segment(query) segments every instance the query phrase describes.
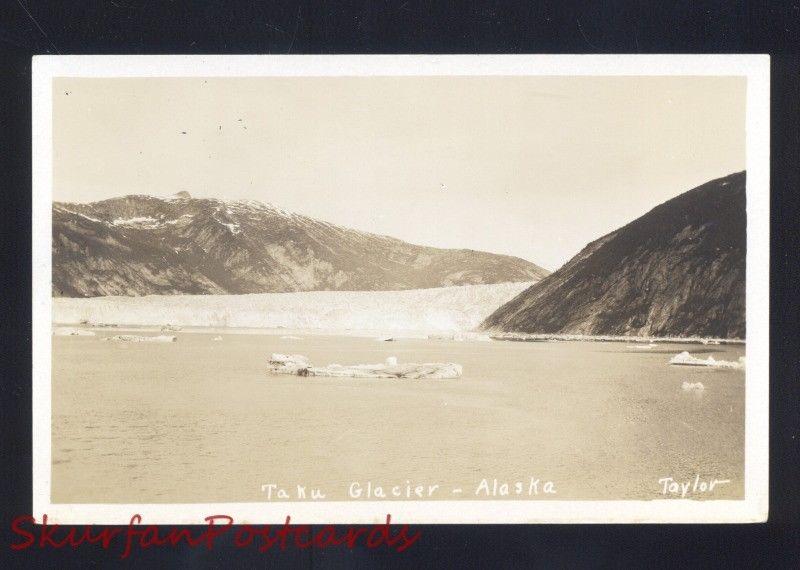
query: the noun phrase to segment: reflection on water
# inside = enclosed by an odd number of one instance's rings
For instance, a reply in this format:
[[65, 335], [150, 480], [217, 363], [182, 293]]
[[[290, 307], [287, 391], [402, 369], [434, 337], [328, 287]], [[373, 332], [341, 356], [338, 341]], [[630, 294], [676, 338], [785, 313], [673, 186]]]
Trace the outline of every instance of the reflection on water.
[[[646, 351], [629, 350], [624, 343], [551, 342], [547, 343], [402, 340], [390, 343], [355, 337], [309, 336], [300, 339], [263, 335], [229, 335], [177, 333], [178, 342], [170, 344], [99, 342], [114, 331], [91, 337], [53, 337], [52, 501], [81, 503], [228, 502], [265, 500], [262, 484], [319, 486], [331, 500], [345, 500], [350, 482], [390, 485], [422, 484], [465, 489], [461, 498], [471, 499], [482, 478], [513, 482], [535, 478], [555, 481], [556, 499], [661, 499], [661, 477], [731, 479], [711, 494], [692, 498], [742, 498], [744, 461], [744, 373], [737, 371], [669, 366], [669, 357], [684, 350], [734, 361], [744, 354], [744, 346], [665, 345]], [[465, 375], [459, 380], [396, 380], [270, 377], [265, 374], [267, 357], [273, 352], [306, 354], [315, 364], [380, 362], [393, 355], [406, 362], [452, 361], [463, 365]], [[703, 382], [703, 394], [683, 392], [682, 381]], [[454, 499], [447, 492], [431, 498]]]

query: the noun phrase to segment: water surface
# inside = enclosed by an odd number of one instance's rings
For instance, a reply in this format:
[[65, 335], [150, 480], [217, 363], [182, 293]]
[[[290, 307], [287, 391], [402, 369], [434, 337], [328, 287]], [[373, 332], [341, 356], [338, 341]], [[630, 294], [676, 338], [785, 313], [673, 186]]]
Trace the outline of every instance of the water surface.
[[[329, 500], [346, 499], [351, 482], [391, 485], [439, 484], [444, 491], [431, 498], [453, 500], [450, 489], [461, 488], [463, 498], [472, 499], [481, 479], [527, 483], [530, 477], [554, 481], [557, 499], [661, 499], [661, 477], [731, 479], [712, 493], [691, 498], [742, 498], [744, 461], [744, 372], [669, 366], [667, 360], [681, 351], [733, 361], [744, 354], [744, 346], [660, 345], [650, 350], [635, 350], [622, 343], [580, 342], [463, 342], [414, 339], [389, 342], [346, 336], [305, 336], [298, 340], [273, 335], [227, 334], [176, 333], [179, 341], [167, 344], [100, 342], [118, 330], [98, 330], [97, 337], [53, 337], [52, 502], [87, 503], [230, 502], [266, 500], [260, 486], [271, 483], [289, 487], [299, 484], [322, 488]], [[315, 364], [375, 363], [394, 355], [402, 362], [454, 361], [463, 365], [464, 376], [457, 380], [396, 380], [309, 378], [265, 375], [266, 361], [272, 352], [304, 354]], [[703, 395], [681, 391], [682, 381], [703, 382]]]

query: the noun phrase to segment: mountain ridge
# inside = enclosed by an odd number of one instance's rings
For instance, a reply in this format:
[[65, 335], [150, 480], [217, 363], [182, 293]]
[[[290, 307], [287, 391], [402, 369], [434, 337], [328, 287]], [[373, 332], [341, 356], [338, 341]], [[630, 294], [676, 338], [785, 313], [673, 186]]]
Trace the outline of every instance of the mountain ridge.
[[745, 338], [746, 172], [738, 172], [703, 184], [659, 205], [626, 225], [590, 243], [567, 263], [498, 309], [483, 321], [480, 328], [487, 331], [556, 334], [655, 336], [710, 336], [722, 338]]
[[88, 203], [53, 202], [53, 295], [73, 297], [162, 294], [228, 294], [331, 290], [400, 290], [470, 284], [536, 281], [549, 272], [521, 258], [466, 249], [444, 249], [407, 243], [396, 238], [348, 228], [281, 209], [274, 205], [253, 200], [223, 200], [212, 198], [192, 198], [186, 190], [165, 198], [136, 194]]

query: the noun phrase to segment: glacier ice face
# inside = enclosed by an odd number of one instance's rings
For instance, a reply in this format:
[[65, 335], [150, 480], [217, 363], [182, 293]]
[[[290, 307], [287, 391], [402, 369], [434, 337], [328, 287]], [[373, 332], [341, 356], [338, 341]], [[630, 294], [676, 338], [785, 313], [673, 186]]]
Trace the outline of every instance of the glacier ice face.
[[233, 295], [166, 295], [162, 296], [73, 298], [59, 297], [53, 299], [53, 322], [66, 324], [84, 321], [136, 326], [159, 326], [169, 324], [173, 326], [311, 329], [396, 332], [457, 333], [472, 330], [490, 313], [528, 287], [531, 283], [502, 283], [485, 285], [470, 285], [396, 291], [330, 291]]

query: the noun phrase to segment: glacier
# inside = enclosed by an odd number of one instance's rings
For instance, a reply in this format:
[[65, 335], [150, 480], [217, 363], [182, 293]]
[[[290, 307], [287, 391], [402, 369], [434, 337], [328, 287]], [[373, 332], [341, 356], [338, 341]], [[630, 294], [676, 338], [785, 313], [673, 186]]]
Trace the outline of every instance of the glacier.
[[390, 291], [333, 291], [224, 295], [155, 295], [135, 297], [115, 296], [85, 298], [53, 297], [53, 323], [65, 324], [85, 322], [92, 324], [113, 324], [123, 326], [153, 326], [275, 329], [280, 328], [299, 330], [318, 329], [333, 331], [369, 331], [435, 333], [454, 333], [470, 331], [495, 310], [530, 286], [530, 282], [454, 286], [437, 288]]

